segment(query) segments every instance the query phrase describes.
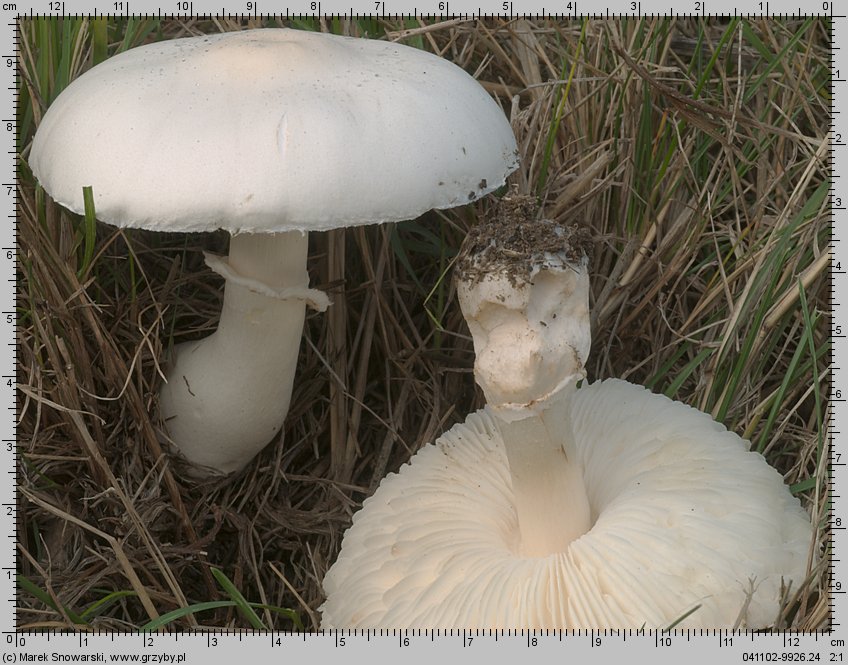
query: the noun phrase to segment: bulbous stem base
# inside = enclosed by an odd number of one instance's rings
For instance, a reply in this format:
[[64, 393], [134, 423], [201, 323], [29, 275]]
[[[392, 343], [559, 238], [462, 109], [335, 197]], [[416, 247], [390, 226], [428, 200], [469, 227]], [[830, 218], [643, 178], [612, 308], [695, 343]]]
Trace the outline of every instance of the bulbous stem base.
[[280, 430], [288, 410], [305, 315], [305, 303], [303, 297], [279, 298], [260, 293], [244, 284], [252, 281], [267, 286], [269, 292], [307, 291], [308, 279], [306, 268], [308, 242], [306, 233], [291, 232], [278, 234], [245, 234], [232, 237], [227, 265], [240, 279], [227, 279], [219, 327], [215, 333], [204, 339], [178, 345], [175, 349], [167, 382], [160, 391], [160, 409], [170, 439], [187, 460], [198, 467], [198, 475], [230, 473], [244, 467]]

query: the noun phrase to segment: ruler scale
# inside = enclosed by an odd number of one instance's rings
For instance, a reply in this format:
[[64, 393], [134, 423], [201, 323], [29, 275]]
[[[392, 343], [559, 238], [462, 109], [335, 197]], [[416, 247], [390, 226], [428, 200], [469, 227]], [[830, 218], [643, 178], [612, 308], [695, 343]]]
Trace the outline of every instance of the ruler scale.
[[848, 330], [848, 320], [845, 316], [845, 299], [848, 294], [846, 278], [848, 259], [845, 230], [848, 219], [844, 205], [834, 205], [834, 200], [846, 192], [845, 182], [840, 177], [848, 166], [848, 156], [846, 152], [848, 95], [846, 80], [848, 76], [848, 57], [842, 41], [848, 37], [848, 25], [844, 16], [832, 22], [832, 46], [831, 115], [833, 126], [831, 133], [831, 209], [832, 269], [831, 274], [833, 317], [832, 322], [833, 352], [832, 356], [833, 378], [828, 434], [831, 464], [831, 487], [832, 509], [829, 517], [832, 531], [831, 590], [832, 624], [837, 630], [844, 631], [844, 613], [848, 607], [842, 579], [845, 568], [846, 543], [844, 525], [840, 523], [844, 516], [844, 499], [840, 488], [844, 486], [846, 456], [845, 435], [840, 431], [846, 419], [845, 395], [842, 380], [847, 362], [845, 337]]
[[[19, 195], [16, 184], [2, 190], [6, 223], [0, 225], [0, 264], [2, 268], [2, 335], [3, 403], [0, 431], [3, 480], [0, 485], [0, 522], [6, 543], [1, 547], [8, 554], [0, 558], [2, 568], [0, 574], [3, 590], [0, 594], [0, 621], [6, 631], [16, 625], [17, 586], [15, 580], [18, 558], [16, 543], [17, 533], [17, 509], [16, 472], [18, 460], [16, 444], [15, 378], [16, 368], [17, 295], [16, 246]], [[1, 34], [3, 47], [2, 70], [2, 127], [3, 164], [2, 175], [3, 183], [16, 183], [18, 146], [17, 131], [17, 22], [14, 15], [4, 11]]]
[[[1, 133], [5, 154], [0, 195], [8, 222], [0, 227], [0, 258], [2, 293], [2, 389], [5, 396], [0, 435], [0, 466], [7, 476], [0, 486], [0, 523], [5, 539], [0, 542], [0, 648], [4, 662], [141, 662], [174, 663], [229, 662], [246, 656], [269, 662], [273, 659], [348, 659], [387, 662], [400, 657], [409, 662], [431, 662], [435, 658], [491, 659], [518, 656], [538, 662], [601, 662], [627, 658], [662, 663], [679, 663], [683, 658], [693, 663], [848, 662], [844, 613], [848, 611], [846, 565], [846, 528], [843, 492], [848, 454], [845, 442], [847, 384], [842, 384], [846, 363], [848, 324], [844, 304], [848, 294], [848, 203], [848, 189], [842, 176], [848, 169], [848, 18], [837, 13], [848, 9], [830, 0], [818, 0], [806, 5], [782, 1], [732, 3], [715, 0], [588, 2], [581, 0], [546, 6], [533, 2], [496, 2], [484, 7], [460, 0], [383, 0], [355, 5], [325, 0], [282, 6], [266, 0], [254, 0], [222, 6], [196, 0], [167, 0], [160, 5], [140, 1], [45, 0], [41, 2], [0, 2]], [[674, 15], [691, 17], [738, 16], [770, 18], [813, 15], [830, 17], [832, 45], [830, 165], [831, 171], [832, 348], [831, 391], [826, 429], [831, 468], [831, 630], [811, 633], [714, 630], [526, 631], [431, 631], [415, 630], [287, 632], [190, 631], [175, 633], [38, 632], [16, 630], [17, 508], [20, 501], [14, 482], [18, 461], [16, 421], [17, 242], [17, 129], [18, 49], [16, 28], [18, 17], [87, 15], [94, 16], [264, 16], [266, 11], [279, 16], [387, 16], [406, 15], [467, 17], [531, 15], [606, 18]]]

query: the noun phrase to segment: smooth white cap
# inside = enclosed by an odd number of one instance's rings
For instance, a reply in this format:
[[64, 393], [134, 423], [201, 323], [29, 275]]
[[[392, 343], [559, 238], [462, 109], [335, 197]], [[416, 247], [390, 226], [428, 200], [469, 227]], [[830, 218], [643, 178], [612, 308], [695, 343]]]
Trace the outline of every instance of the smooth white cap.
[[323, 628], [666, 628], [694, 609], [677, 627], [731, 628], [744, 607], [752, 579], [754, 591], [741, 626], [755, 628], [771, 625], [778, 616], [782, 583], [798, 588], [805, 578], [813, 531], [808, 517], [776, 471], [743, 440], [700, 411], [615, 378], [578, 389], [570, 403], [575, 444], [594, 520], [592, 528], [570, 544], [565, 552], [535, 558], [519, 556], [519, 533], [504, 446], [493, 417], [484, 409], [419, 451], [399, 473], [389, 475], [355, 517], [343, 540], [341, 553], [323, 581], [327, 599], [321, 608]]
[[130, 50], [93, 67], [64, 90], [47, 111], [33, 141], [29, 163], [37, 178], [56, 201], [79, 214], [83, 212], [82, 186], [92, 186], [98, 219], [118, 226], [174, 231], [278, 232], [288, 230], [309, 231], [413, 218], [432, 208], [453, 208], [500, 187], [519, 163], [514, 136], [501, 108], [469, 74], [446, 60], [414, 48], [382, 41], [342, 37], [290, 29], [260, 29], [159, 42]]

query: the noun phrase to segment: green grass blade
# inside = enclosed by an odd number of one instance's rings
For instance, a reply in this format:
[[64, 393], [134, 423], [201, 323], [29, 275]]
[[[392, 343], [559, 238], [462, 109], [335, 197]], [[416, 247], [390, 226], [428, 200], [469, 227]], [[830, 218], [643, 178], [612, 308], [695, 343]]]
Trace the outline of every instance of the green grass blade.
[[[824, 440], [823, 405], [819, 369], [816, 362], [812, 362], [811, 367], [813, 378], [812, 385], [814, 394], [817, 438], [817, 465], [821, 463], [824, 449]], [[811, 357], [815, 358], [817, 356], [813, 331], [819, 317], [811, 315], [804, 286], [799, 279], [798, 285], [801, 310], [806, 332], [807, 342]]]
[[[719, 407], [714, 413], [717, 420], [724, 421], [731, 406], [735, 401], [737, 388], [743, 382], [745, 374], [751, 360], [751, 355], [759, 337], [761, 326], [775, 297], [788, 253], [793, 251], [791, 245], [793, 234], [802, 223], [814, 216], [827, 196], [830, 188], [830, 181], [823, 181], [805, 204], [780, 232], [781, 236], [768, 258], [771, 264], [756, 277], [757, 283], [750, 293], [745, 317], [751, 324], [747, 327], [748, 331], [743, 341], [742, 346], [727, 376], [714, 384], [723, 395]], [[725, 357], [729, 353], [726, 348]]]
[[77, 276], [81, 279], [88, 272], [94, 255], [96, 240], [96, 214], [92, 186], [87, 186], [83, 188], [83, 196], [85, 212], [82, 230], [84, 247], [84, 251], [81, 265], [77, 272]]
[[260, 630], [267, 630], [265, 625], [253, 609], [250, 604], [227, 576], [218, 568], [212, 567], [210, 570], [215, 579], [234, 602], [253, 628]]
[[811, 490], [816, 488], [817, 483], [817, 479], [814, 477], [808, 477], [808, 478], [793, 484], [789, 488], [792, 494], [795, 495]]
[[417, 275], [408, 255], [405, 242], [401, 240], [398, 227], [405, 223], [392, 225], [390, 232], [389, 240], [395, 257], [396, 257], [408, 274], [421, 294], [426, 294], [427, 292]]
[[733, 36], [739, 22], [738, 18], [731, 19], [718, 42], [713, 48], [713, 54], [699, 77], [693, 96], [694, 100], [700, 98], [701, 94], [711, 75], [719, 56], [722, 54], [726, 45]]
[[[791, 38], [781, 50], [778, 54], [774, 54], [770, 52], [765, 57], [769, 62], [768, 66], [762, 72], [753, 83], [746, 88], [743, 99], [744, 103], [748, 103], [753, 97], [764, 82], [768, 80], [773, 71], [779, 66], [783, 66], [785, 62], [791, 58], [789, 54], [794, 53], [795, 47], [810, 27], [814, 23], [814, 19], [808, 18], [793, 34]], [[747, 37], [757, 39], [746, 22], [744, 26], [748, 28], [745, 33]]]
[[92, 54], [93, 65], [97, 65], [108, 57], [108, 48], [107, 19], [102, 17], [91, 20]]
[[140, 627], [140, 632], [148, 632], [158, 630], [166, 626], [170, 623], [186, 616], [209, 610], [236, 606], [235, 601], [230, 600], [226, 601], [211, 601], [198, 603], [171, 611], [147, 623]]
[[[580, 57], [586, 34], [588, 24], [588, 20], [584, 19], [575, 54], [570, 66], [567, 81], [548, 130], [543, 159], [541, 165], [537, 187], [537, 195], [543, 191], [546, 184], [548, 169], [556, 141], [559, 126], [562, 120], [574, 77]], [[563, 71], [560, 78], [565, 78], [565, 63], [563, 63]]]
[[[784, 398], [790, 387], [798, 380], [797, 371], [803, 356], [807, 349], [805, 343], [808, 337], [813, 344], [812, 335], [816, 321], [805, 318], [805, 326], [802, 339], [796, 347], [779, 388], [773, 397], [770, 411], [760, 435], [756, 449], [759, 453], [763, 451], [772, 435], [773, 428], [783, 405]], [[816, 363], [812, 363], [813, 371], [816, 372]], [[814, 347], [811, 354], [815, 355]]]
[[160, 28], [160, 24], [158, 19], [138, 19], [131, 17], [127, 20], [124, 38], [119, 47], [117, 52], [122, 52], [139, 45], [142, 44], [150, 33]]
[[[139, 628], [139, 632], [149, 632], [158, 630], [165, 627], [172, 622], [193, 614], [214, 609], [233, 607], [240, 607], [235, 600], [223, 600], [221, 601], [211, 601], [198, 603], [171, 611], [145, 624]], [[305, 630], [298, 613], [293, 610], [276, 606], [253, 603], [248, 603], [249, 607], [264, 610], [268, 610], [285, 617], [293, 622], [298, 630]]]
[[711, 348], [704, 348], [691, 360], [685, 365], [675, 378], [663, 392], [668, 397], [674, 399], [683, 384], [700, 364], [712, 355], [715, 349]]
[[689, 610], [685, 613], [679, 617], [673, 622], [663, 629], [663, 632], [669, 632], [673, 629], [688, 617], [698, 610], [700, 609], [701, 605], [699, 604]]
[[30, 593], [40, 601], [55, 611], [65, 614], [73, 623], [84, 626], [87, 622], [73, 611], [63, 605], [61, 611], [51, 596], [23, 575], [18, 574], [16, 577], [18, 587]]
[[114, 603], [124, 598], [133, 597], [137, 597], [137, 592], [128, 590], [109, 592], [107, 595], [91, 604], [84, 610], [80, 616], [87, 622], [92, 618], [100, 614], [108, 607]]

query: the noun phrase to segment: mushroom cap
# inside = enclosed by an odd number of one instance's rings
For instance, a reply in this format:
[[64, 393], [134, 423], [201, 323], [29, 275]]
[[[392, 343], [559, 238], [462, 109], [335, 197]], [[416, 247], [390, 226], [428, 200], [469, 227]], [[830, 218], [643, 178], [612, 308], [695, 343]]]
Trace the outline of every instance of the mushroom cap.
[[665, 628], [696, 607], [677, 627], [730, 627], [741, 613], [753, 579], [753, 592], [742, 626], [761, 627], [774, 623], [778, 613], [782, 580], [796, 588], [806, 577], [812, 530], [808, 516], [761, 455], [748, 451], [749, 444], [698, 410], [621, 380], [608, 380], [579, 388], [572, 400], [573, 430], [595, 524], [563, 552], [535, 559], [517, 556], [519, 534], [505, 452], [494, 420], [484, 408], [417, 453], [398, 473], [388, 476], [355, 517], [343, 540], [341, 553], [323, 581], [327, 599], [321, 608], [324, 628]]
[[98, 218], [117, 226], [176, 231], [278, 232], [292, 230], [310, 231], [413, 218], [432, 208], [448, 208], [471, 201], [501, 186], [518, 163], [515, 139], [501, 108], [469, 74], [446, 60], [415, 48], [388, 42], [337, 36], [290, 29], [258, 29], [152, 43], [121, 53], [92, 68], [67, 87], [47, 110], [34, 139], [28, 164], [53, 199], [77, 213], [84, 212], [82, 186], [92, 186]]

